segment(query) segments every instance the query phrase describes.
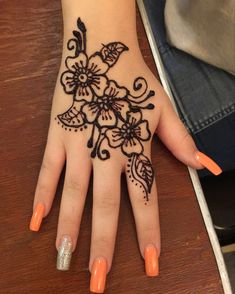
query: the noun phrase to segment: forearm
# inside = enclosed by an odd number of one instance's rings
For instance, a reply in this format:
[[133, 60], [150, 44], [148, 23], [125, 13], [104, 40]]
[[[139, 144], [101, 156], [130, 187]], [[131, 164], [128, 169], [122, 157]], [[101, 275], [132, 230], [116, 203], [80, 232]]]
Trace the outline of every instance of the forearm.
[[78, 17], [80, 17], [86, 24], [87, 29], [89, 30], [88, 37], [90, 41], [87, 48], [88, 53], [93, 52], [95, 48], [103, 43], [108, 43], [114, 41], [120, 41], [131, 49], [132, 54], [140, 55], [136, 30], [136, 15], [135, 0], [76, 0], [62, 0], [62, 5], [64, 24], [64, 46], [66, 46], [66, 41], [70, 38]]

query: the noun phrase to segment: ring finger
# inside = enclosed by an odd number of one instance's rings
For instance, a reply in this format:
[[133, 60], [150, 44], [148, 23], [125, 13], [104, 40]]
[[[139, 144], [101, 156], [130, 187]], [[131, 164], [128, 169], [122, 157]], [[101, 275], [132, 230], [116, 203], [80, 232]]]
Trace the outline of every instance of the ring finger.
[[85, 200], [89, 183], [90, 174], [91, 168], [91, 162], [89, 157], [84, 155], [82, 151], [78, 153], [68, 152], [64, 187], [62, 195], [58, 225], [56, 243], [56, 247], [58, 251], [57, 262], [57, 269], [62, 270], [68, 270], [69, 268], [72, 253], [75, 249], [77, 241]]

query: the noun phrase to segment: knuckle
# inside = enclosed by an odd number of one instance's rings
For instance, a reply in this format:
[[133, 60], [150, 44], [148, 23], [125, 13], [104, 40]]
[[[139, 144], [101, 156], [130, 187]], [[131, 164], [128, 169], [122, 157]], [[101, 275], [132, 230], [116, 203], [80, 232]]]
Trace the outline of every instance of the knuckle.
[[112, 210], [117, 209], [119, 206], [119, 200], [112, 197], [112, 193], [110, 190], [110, 193], [104, 194], [103, 194], [102, 198], [97, 199], [96, 204], [97, 208], [100, 209], [109, 211]]
[[37, 187], [37, 191], [39, 195], [47, 195], [50, 191], [49, 185], [48, 185], [45, 183], [41, 181], [38, 181]]
[[67, 192], [70, 191], [75, 192], [81, 194], [84, 192], [84, 188], [81, 184], [79, 180], [75, 177], [69, 177], [65, 182], [65, 189]]
[[63, 226], [70, 227], [70, 228], [74, 226], [75, 226], [75, 222], [74, 218], [70, 215], [66, 215], [68, 214], [64, 215], [60, 218], [60, 224], [63, 224]]
[[159, 240], [160, 241], [157, 228], [146, 228], [146, 230], [142, 236], [142, 240], [143, 244], [159, 244]]
[[145, 235], [146, 236], [147, 236], [151, 239], [157, 239], [157, 226], [146, 224], [143, 228]]
[[77, 211], [72, 208], [68, 209], [70, 210], [64, 210], [60, 211], [59, 220], [59, 227], [62, 228], [66, 228], [70, 230], [70, 232], [74, 232], [77, 231], [78, 227], [77, 223], [79, 215], [78, 216]]
[[186, 129], [184, 129], [181, 140], [181, 144], [184, 144], [190, 141], [191, 140], [191, 136], [190, 135]]
[[44, 171], [50, 169], [50, 165], [51, 166], [49, 161], [48, 158], [45, 157], [43, 161], [41, 166], [41, 170]]
[[52, 156], [46, 155], [45, 155], [41, 166], [41, 170], [42, 172], [47, 171], [53, 169], [56, 165], [55, 161], [50, 157]]
[[98, 236], [94, 241], [94, 242], [96, 249], [102, 249], [102, 250], [112, 247], [113, 243], [112, 239], [106, 236], [102, 235], [100, 236]]

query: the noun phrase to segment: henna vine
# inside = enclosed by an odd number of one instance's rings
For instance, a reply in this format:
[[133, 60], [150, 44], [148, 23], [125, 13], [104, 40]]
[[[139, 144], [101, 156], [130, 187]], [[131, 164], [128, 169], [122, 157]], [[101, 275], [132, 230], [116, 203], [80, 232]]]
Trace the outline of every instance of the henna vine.
[[64, 129], [77, 132], [78, 130], [82, 131], [91, 125], [91, 133], [87, 145], [91, 150], [91, 158], [97, 157], [102, 160], [107, 160], [110, 156], [110, 152], [104, 148], [103, 143], [105, 140], [110, 148], [120, 148], [121, 152], [128, 157], [127, 170], [130, 180], [143, 189], [145, 201], [149, 201], [149, 195], [153, 182], [153, 169], [150, 161], [144, 154], [144, 148], [142, 142], [150, 140], [151, 136], [148, 120], [143, 119], [142, 109], [153, 109], [154, 105], [150, 103], [143, 105], [148, 99], [155, 95], [154, 91], [149, 91], [147, 81], [142, 77], [136, 78], [133, 84], [133, 90], [129, 91], [126, 87], [120, 86], [116, 81], [108, 79], [107, 73], [111, 67], [115, 65], [122, 53], [129, 50], [122, 42], [113, 42], [103, 46], [101, 50], [88, 57], [86, 51], [86, 27], [79, 17], [77, 24], [78, 30], [73, 32], [74, 37], [68, 41], [67, 47], [69, 51], [74, 51], [74, 56], [68, 56], [65, 61], [67, 70], [62, 73], [60, 80], [65, 93], [73, 95], [73, 104], [67, 111], [57, 116], [58, 124], [61, 124]]

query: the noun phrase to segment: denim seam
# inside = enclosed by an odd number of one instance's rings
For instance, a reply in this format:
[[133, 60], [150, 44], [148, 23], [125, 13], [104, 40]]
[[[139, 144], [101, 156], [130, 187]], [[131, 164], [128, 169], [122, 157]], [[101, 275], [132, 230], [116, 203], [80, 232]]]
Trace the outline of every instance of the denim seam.
[[[212, 116], [208, 118], [202, 122], [194, 122], [192, 127], [192, 123], [186, 119], [183, 119], [183, 122], [186, 123], [193, 134], [196, 134], [201, 131], [209, 127], [213, 124], [228, 116], [234, 112], [235, 110], [235, 103], [233, 103], [233, 104], [218, 112]], [[191, 125], [191, 127], [188, 126]]]

